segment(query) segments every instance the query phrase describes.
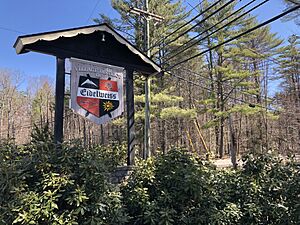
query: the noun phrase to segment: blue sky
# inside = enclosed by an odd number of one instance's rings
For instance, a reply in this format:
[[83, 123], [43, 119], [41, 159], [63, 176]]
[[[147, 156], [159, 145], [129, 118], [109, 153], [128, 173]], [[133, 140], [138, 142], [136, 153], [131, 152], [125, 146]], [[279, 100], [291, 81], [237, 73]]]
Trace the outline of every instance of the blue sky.
[[32, 76], [47, 75], [54, 78], [55, 70], [55, 57], [36, 53], [29, 53], [21, 55], [16, 55], [13, 45], [18, 36], [21, 35], [69, 28], [94, 24], [92, 19], [96, 17], [99, 12], [104, 13], [108, 15], [112, 15], [113, 11], [110, 4], [110, 0], [40, 0], [0, 0], [0, 68], [6, 68], [19, 71], [25, 75]]
[[[117, 16], [110, 4], [110, 0], [22, 0], [0, 0], [0, 69], [6, 68], [19, 71], [26, 76], [36, 76], [45, 75], [54, 78], [55, 74], [55, 57], [35, 53], [29, 53], [21, 55], [16, 55], [13, 45], [17, 37], [20, 35], [50, 31], [94, 24], [92, 18], [97, 17], [98, 13], [103, 13], [109, 16]], [[259, 21], [263, 21], [281, 12], [284, 7], [281, 0], [271, 0], [268, 4], [254, 12], [258, 15]], [[286, 37], [294, 33], [300, 33], [294, 22], [283, 23], [279, 21], [271, 24], [272, 32], [278, 32], [279, 37]], [[199, 0], [186, 0], [183, 2], [188, 2], [192, 5], [198, 4]], [[187, 5], [188, 9], [191, 6]]]

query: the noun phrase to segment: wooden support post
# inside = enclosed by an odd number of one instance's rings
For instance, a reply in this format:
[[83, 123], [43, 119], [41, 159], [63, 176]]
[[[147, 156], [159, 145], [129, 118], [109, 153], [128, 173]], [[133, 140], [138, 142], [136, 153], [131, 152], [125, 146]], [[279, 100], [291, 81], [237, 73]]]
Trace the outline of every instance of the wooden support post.
[[150, 145], [150, 79], [148, 76], [145, 82], [145, 118], [144, 137], [144, 145], [143, 158], [146, 159], [150, 157], [151, 156]]
[[63, 58], [57, 57], [56, 60], [56, 67], [57, 65], [56, 72], [56, 77], [55, 98], [55, 112], [54, 133], [54, 140], [55, 144], [59, 144], [62, 143], [63, 139], [63, 124], [64, 104], [65, 83], [65, 59]]
[[129, 166], [134, 165], [134, 161], [135, 153], [134, 149], [135, 141], [134, 112], [134, 100], [133, 71], [131, 68], [127, 68], [126, 71], [126, 94], [127, 114], [127, 165]]

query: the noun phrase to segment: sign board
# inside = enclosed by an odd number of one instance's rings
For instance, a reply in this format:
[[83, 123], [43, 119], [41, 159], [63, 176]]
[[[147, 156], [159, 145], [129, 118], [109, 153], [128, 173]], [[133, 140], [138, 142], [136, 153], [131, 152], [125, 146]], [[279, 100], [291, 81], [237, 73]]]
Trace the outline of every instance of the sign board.
[[71, 108], [77, 113], [98, 124], [103, 124], [121, 115], [124, 111], [123, 90], [123, 84], [124, 70], [123, 68], [100, 63], [97, 63], [89, 61], [72, 58], [70, 59], [71, 65]]

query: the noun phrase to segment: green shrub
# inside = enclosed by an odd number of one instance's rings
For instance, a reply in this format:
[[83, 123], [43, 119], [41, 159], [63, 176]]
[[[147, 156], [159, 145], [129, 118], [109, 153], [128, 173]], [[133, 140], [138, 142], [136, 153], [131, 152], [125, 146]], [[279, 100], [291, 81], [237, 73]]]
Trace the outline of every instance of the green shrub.
[[174, 149], [165, 155], [142, 162], [138, 166], [122, 189], [123, 201], [130, 219], [129, 224], [140, 224], [146, 225], [150, 224], [167, 225], [175, 224], [206, 225], [251, 225], [264, 224], [269, 225], [300, 224], [299, 211], [300, 200], [299, 169], [292, 161], [284, 163], [277, 157], [270, 154], [260, 155], [249, 155], [243, 159], [243, 167], [238, 170], [222, 169], [218, 170], [210, 164], [202, 161], [194, 155], [184, 150], [178, 150]]
[[[128, 220], [121, 204], [121, 195], [113, 186], [108, 183], [108, 176], [110, 171], [118, 164], [121, 157], [113, 159], [114, 155], [110, 155], [111, 151], [120, 151], [124, 149], [116, 146], [112, 148], [104, 147], [97, 147], [89, 149], [85, 149], [76, 144], [70, 145], [54, 146], [51, 136], [46, 127], [42, 130], [36, 130], [32, 136], [32, 141], [30, 145], [19, 147], [4, 143], [1, 147], [1, 162], [0, 199], [1, 203], [0, 214], [0, 224], [77, 224], [123, 224]], [[109, 149], [109, 153], [105, 152]]]
[[203, 163], [198, 159], [185, 150], [172, 150], [166, 155], [160, 156], [156, 159], [150, 159], [141, 163], [137, 168], [129, 179], [127, 184], [123, 187], [122, 191], [124, 198], [124, 203], [128, 213], [131, 217], [130, 224], [198, 224], [201, 220], [206, 221], [210, 211], [214, 201], [210, 186], [213, 175], [212, 171], [215, 171], [212, 165]]
[[300, 198], [300, 170], [291, 158], [285, 162], [278, 157], [271, 154], [260, 154], [255, 156], [251, 155], [244, 157], [244, 166], [241, 171], [239, 176], [244, 180], [243, 192], [240, 193], [240, 199], [242, 199], [241, 206], [244, 212], [245, 217], [241, 220], [243, 224], [300, 224], [300, 210], [299, 206]]
[[249, 155], [243, 158], [243, 167], [237, 170], [225, 169], [218, 169], [211, 164], [202, 160], [188, 151], [180, 149], [174, 149], [165, 155], [161, 155], [144, 161], [140, 161], [129, 178], [117, 189], [108, 182], [108, 176], [115, 167], [125, 163], [126, 150], [124, 146], [115, 145], [85, 149], [74, 143], [70, 145], [55, 146], [47, 128], [33, 132], [31, 144], [26, 146], [16, 146], [10, 143], [1, 143], [0, 160], [0, 224], [36, 224], [41, 225], [63, 224], [148, 225], [276, 225], [300, 225], [300, 176], [299, 167], [291, 160], [283, 160], [271, 154]]

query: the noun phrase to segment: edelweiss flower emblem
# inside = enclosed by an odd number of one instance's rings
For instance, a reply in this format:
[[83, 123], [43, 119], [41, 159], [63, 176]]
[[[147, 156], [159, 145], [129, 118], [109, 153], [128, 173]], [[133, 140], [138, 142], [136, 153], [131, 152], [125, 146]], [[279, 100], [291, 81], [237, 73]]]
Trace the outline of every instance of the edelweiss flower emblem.
[[103, 105], [104, 111], [108, 111], [112, 110], [114, 106], [113, 106], [112, 102], [108, 101], [104, 102]]

